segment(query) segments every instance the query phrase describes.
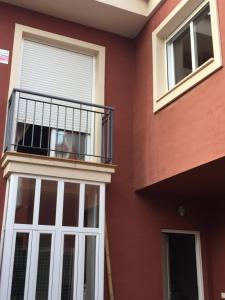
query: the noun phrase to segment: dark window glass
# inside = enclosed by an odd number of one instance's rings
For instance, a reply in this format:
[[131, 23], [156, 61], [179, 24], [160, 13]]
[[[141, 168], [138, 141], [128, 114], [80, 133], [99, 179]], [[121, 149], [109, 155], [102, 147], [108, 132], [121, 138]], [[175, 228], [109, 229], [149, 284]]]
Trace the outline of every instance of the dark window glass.
[[17, 195], [16, 206], [15, 219], [15, 223], [24, 224], [32, 224], [33, 220], [34, 199], [35, 191], [35, 179], [27, 178], [18, 178], [18, 184]]
[[42, 225], [55, 225], [56, 210], [57, 194], [57, 181], [43, 180], [41, 182], [41, 190], [40, 203], [39, 220], [39, 224]]
[[197, 61], [197, 66], [200, 66], [208, 60], [214, 56], [213, 53], [212, 35], [211, 26], [211, 20], [209, 8], [208, 8], [202, 12], [197, 18], [194, 22], [195, 36], [196, 41]]
[[85, 185], [85, 198], [84, 217], [84, 227], [98, 227], [99, 225], [99, 186], [91, 185]]
[[51, 242], [52, 238], [51, 234], [40, 234], [39, 248], [38, 263], [37, 277], [36, 290], [36, 295], [35, 299], [38, 300], [48, 300], [49, 280], [50, 269], [51, 251]]
[[96, 237], [94, 236], [86, 236], [85, 241], [85, 256], [84, 275], [84, 300], [94, 300], [95, 298], [95, 269], [96, 249]]
[[27, 256], [28, 250], [29, 234], [27, 233], [17, 233], [16, 237], [16, 241], [14, 257], [14, 262], [13, 271], [12, 282], [11, 295], [10, 299], [13, 300], [23, 300], [24, 298], [25, 281], [26, 277]]
[[189, 27], [184, 31], [175, 39], [173, 43], [174, 49], [174, 59], [175, 67], [174, 65], [175, 71], [175, 83], [177, 83], [180, 81], [192, 72], [192, 67], [191, 48], [190, 35], [190, 31]]
[[76, 183], [71, 183], [65, 182], [64, 187], [64, 195], [63, 214], [63, 226], [78, 226], [79, 205], [79, 195], [80, 185]]
[[61, 296], [61, 300], [73, 300], [74, 282], [74, 268], [75, 248], [75, 236], [73, 235], [65, 235], [64, 237], [64, 241], [63, 262], [62, 283]]

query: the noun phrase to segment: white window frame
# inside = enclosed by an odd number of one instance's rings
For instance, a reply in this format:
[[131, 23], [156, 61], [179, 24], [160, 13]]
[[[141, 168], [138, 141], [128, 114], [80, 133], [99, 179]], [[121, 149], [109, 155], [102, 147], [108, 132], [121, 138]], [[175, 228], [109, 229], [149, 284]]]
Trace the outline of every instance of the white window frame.
[[183, 230], [182, 230], [162, 229], [161, 232], [163, 234], [182, 234], [193, 235], [195, 238], [195, 244], [196, 264], [197, 277], [198, 291], [198, 300], [203, 300], [205, 299], [204, 292], [204, 287], [203, 272], [202, 263], [201, 244], [201, 240], [200, 233], [199, 231]]
[[[24, 295], [24, 300], [34, 299], [36, 284], [36, 276], [28, 276], [34, 273], [37, 266], [38, 246], [39, 237], [40, 233], [48, 233], [52, 234], [51, 260], [50, 265], [50, 270], [54, 270], [49, 278], [49, 300], [61, 299], [61, 276], [63, 260], [62, 261], [63, 245], [63, 238], [65, 234], [70, 234], [76, 236], [75, 267], [76, 272], [74, 274], [77, 280], [74, 290], [74, 299], [82, 299], [83, 292], [84, 272], [84, 266], [85, 236], [96, 236], [95, 277], [95, 300], [104, 300], [104, 239], [105, 213], [105, 184], [91, 181], [83, 181], [62, 179], [42, 176], [30, 176], [23, 174], [11, 175], [9, 179], [9, 193], [6, 208], [6, 219], [4, 227], [4, 242], [1, 260], [0, 297], [3, 300], [9, 300], [11, 291], [15, 241], [16, 232], [26, 232], [30, 234], [28, 247], [27, 268]], [[27, 178], [36, 178], [34, 202], [33, 224], [18, 224], [14, 223], [17, 195], [18, 177]], [[41, 184], [41, 180], [50, 180], [58, 182], [57, 191], [56, 217], [55, 225], [38, 225]], [[80, 190], [78, 227], [74, 227], [62, 226], [64, 185], [64, 182], [76, 183], [80, 184]], [[83, 226], [84, 214], [85, 188], [85, 184], [90, 185], [95, 185], [99, 186], [99, 228], [89, 228]]]
[[[202, 14], [200, 13], [204, 12], [208, 7], [210, 11], [210, 8], [208, 2], [207, 4], [203, 3], [203, 4], [199, 6], [197, 10], [195, 10], [193, 14], [182, 24], [179, 27], [167, 40], [166, 42], [167, 48], [167, 62], [168, 74], [167, 72], [168, 80], [168, 88], [169, 90], [175, 86], [176, 85], [175, 80], [175, 67], [174, 46], [174, 41], [187, 29], [189, 29], [190, 33], [191, 56], [192, 66], [192, 72], [194, 72], [197, 68], [202, 66], [197, 66], [197, 51], [195, 35], [194, 30], [194, 24], [195, 20]], [[205, 63], [209, 62], [207, 60]], [[213, 57], [209, 59], [209, 60], [213, 58]]]
[[[217, 5], [217, 0], [181, 0], [179, 3], [163, 21], [158, 26], [152, 33], [152, 49], [153, 71], [153, 111], [156, 112], [176, 99], [198, 84], [216, 71], [222, 67], [222, 56], [220, 35], [219, 28], [219, 19]], [[167, 44], [168, 40], [184, 26], [185, 22], [189, 21], [196, 13], [206, 5], [209, 5], [210, 9], [211, 18], [212, 40], [214, 57], [197, 68], [191, 73], [171, 88], [169, 90], [168, 83], [167, 49]]]

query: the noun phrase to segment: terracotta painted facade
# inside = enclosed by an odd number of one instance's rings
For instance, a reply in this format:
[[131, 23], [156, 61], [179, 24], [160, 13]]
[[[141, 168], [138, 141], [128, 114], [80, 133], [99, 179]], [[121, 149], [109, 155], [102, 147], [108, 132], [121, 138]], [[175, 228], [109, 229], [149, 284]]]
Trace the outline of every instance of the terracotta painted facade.
[[[10, 49], [10, 61], [12, 53], [14, 29], [16, 23], [44, 30], [104, 46], [106, 51], [105, 104], [115, 107], [114, 136], [114, 162], [117, 166], [116, 171], [112, 178], [112, 183], [107, 186], [106, 201], [106, 217], [108, 229], [114, 296], [116, 300], [159, 300], [163, 299], [162, 262], [162, 229], [201, 231], [201, 239], [205, 300], [213, 300], [220, 299], [220, 293], [225, 291], [225, 262], [224, 258], [225, 248], [225, 192], [223, 188], [224, 183], [221, 178], [224, 162], [216, 160], [225, 156], [225, 93], [224, 88], [225, 72], [222, 68], [162, 110], [154, 114], [152, 104], [152, 56], [151, 33], [177, 4], [179, 1], [171, 0], [165, 2], [154, 15], [134, 40], [58, 19], [6, 4], [0, 3], [0, 32], [5, 33], [0, 36], [0, 49]], [[0, 147], [3, 148], [3, 142], [11, 62], [7, 65], [0, 64]], [[225, 4], [223, 0], [218, 0], [222, 49], [225, 55]], [[2, 220], [6, 182], [0, 173], [0, 212]], [[179, 204], [183, 204], [187, 212], [184, 217], [177, 216], [176, 209]], [[104, 299], [108, 299], [107, 286]], [[217, 182], [212, 182], [213, 178], [217, 178]], [[211, 167], [215, 160], [217, 165]]]

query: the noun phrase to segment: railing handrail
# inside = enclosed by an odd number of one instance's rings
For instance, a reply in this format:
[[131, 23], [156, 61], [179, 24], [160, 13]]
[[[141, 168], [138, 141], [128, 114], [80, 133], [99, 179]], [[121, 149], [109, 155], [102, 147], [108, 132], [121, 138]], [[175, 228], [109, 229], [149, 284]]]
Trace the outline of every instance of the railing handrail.
[[98, 108], [107, 109], [113, 111], [116, 109], [114, 107], [97, 104], [90, 103], [84, 102], [77, 100], [69, 98], [67, 98], [56, 96], [51, 95], [37, 92], [35, 92], [23, 89], [15, 88], [12, 90], [12, 94], [15, 92], [23, 93], [28, 94], [34, 95], [36, 96], [48, 98], [56, 100], [59, 100], [72, 103], [76, 103], [82, 105], [90, 106]]
[[[32, 153], [32, 151], [38, 155], [42, 153], [48, 156], [63, 156], [77, 157], [82, 160], [89, 160], [89, 158], [95, 158], [106, 163], [112, 163], [113, 141], [113, 121], [114, 109], [113, 107], [89, 103], [52, 95], [30, 91], [25, 89], [14, 88], [10, 97], [8, 107], [8, 114], [5, 144], [5, 150], [10, 149], [16, 151], [27, 153]], [[45, 104], [50, 104], [50, 109], [48, 114], [44, 117]], [[63, 132], [63, 142], [58, 142], [58, 136], [59, 132]], [[58, 107], [57, 115], [52, 118], [52, 110], [55, 110], [54, 106]], [[59, 115], [60, 107], [66, 107], [60, 119], [59, 121]], [[45, 103], [43, 106], [36, 105], [36, 102]], [[67, 115], [72, 119], [67, 123]], [[74, 110], [71, 115], [70, 108]], [[32, 106], [30, 102], [35, 102]], [[81, 114], [84, 110], [86, 114]], [[26, 100], [24, 102], [19, 100]]]

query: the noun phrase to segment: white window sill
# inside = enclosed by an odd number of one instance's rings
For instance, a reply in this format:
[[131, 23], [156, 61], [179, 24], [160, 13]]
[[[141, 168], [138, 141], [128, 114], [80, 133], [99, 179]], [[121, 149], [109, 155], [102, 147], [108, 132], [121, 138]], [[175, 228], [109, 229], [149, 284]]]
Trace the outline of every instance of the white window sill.
[[156, 100], [154, 112], [159, 110], [166, 105], [170, 103], [189, 90], [195, 86], [203, 80], [209, 76], [217, 70], [222, 67], [222, 63], [221, 62], [217, 63], [214, 59], [213, 57], [206, 62], [194, 71], [179, 82], [172, 88], [166, 92], [160, 97]]

